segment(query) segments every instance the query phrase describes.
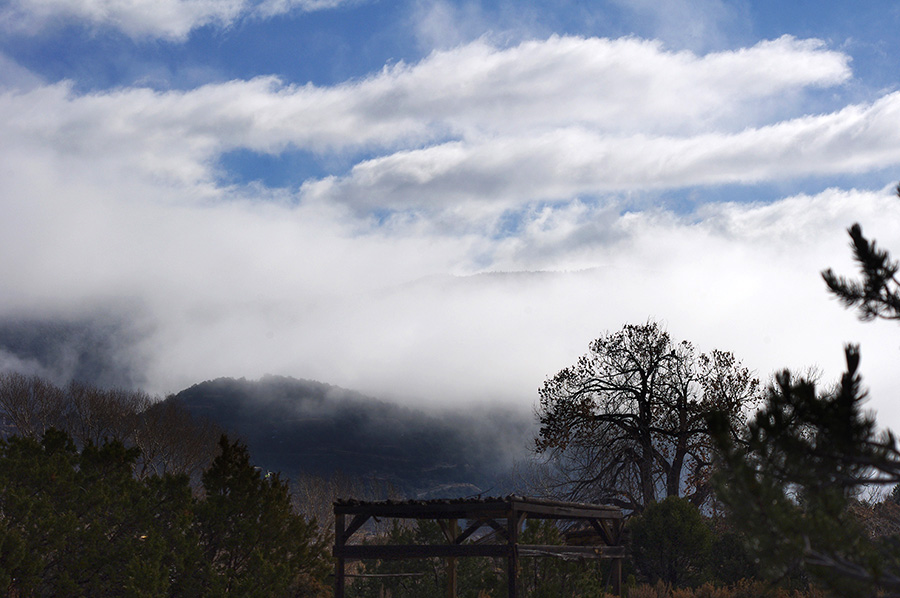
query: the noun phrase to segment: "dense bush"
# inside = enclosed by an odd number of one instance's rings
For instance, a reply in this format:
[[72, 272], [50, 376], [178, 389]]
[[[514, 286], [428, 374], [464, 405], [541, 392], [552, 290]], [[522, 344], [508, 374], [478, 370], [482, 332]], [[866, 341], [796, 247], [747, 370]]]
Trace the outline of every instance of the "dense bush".
[[134, 477], [133, 466], [141, 451], [116, 441], [96, 445], [88, 441], [80, 451], [68, 434], [50, 428], [40, 439], [14, 437], [0, 443], [0, 593], [10, 596], [204, 596], [228, 594], [244, 596], [326, 596], [329, 565], [325, 539], [319, 537], [315, 524], [293, 513], [287, 487], [277, 476], [264, 477], [250, 465], [246, 447], [222, 437], [219, 455], [203, 476], [204, 494], [200, 499], [193, 495], [186, 475]]
[[631, 549], [635, 567], [648, 580], [652, 582], [659, 580], [677, 586], [692, 585], [702, 580], [707, 565], [712, 538], [712, 534], [697, 507], [687, 500], [679, 497], [671, 496], [660, 502], [649, 505], [640, 516], [630, 521]]
[[726, 529], [715, 532], [711, 547], [708, 572], [712, 581], [723, 586], [734, 585], [742, 580], [758, 578], [759, 566], [747, 549], [744, 539], [733, 530]]

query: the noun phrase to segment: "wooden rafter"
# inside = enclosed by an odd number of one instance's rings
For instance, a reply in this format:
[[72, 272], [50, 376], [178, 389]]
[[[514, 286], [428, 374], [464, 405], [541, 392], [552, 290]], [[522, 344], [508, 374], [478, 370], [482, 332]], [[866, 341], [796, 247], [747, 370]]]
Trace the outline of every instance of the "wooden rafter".
[[[344, 565], [347, 560], [429, 558], [446, 558], [451, 571], [448, 582], [448, 596], [455, 596], [455, 559], [469, 557], [490, 557], [507, 559], [509, 598], [518, 598], [517, 579], [519, 557], [552, 557], [568, 559], [611, 559], [613, 563], [613, 592], [621, 593], [621, 561], [626, 557], [625, 548], [621, 546], [622, 510], [617, 507], [547, 500], [512, 495], [500, 498], [461, 499], [418, 501], [367, 501], [347, 500], [335, 502], [335, 598], [344, 598]], [[371, 518], [424, 519], [438, 521], [447, 544], [425, 545], [401, 545], [351, 544], [350, 539]], [[519, 543], [519, 533], [526, 518], [579, 521], [594, 531], [601, 544], [570, 546], [527, 545]], [[490, 527], [493, 533], [476, 538], [475, 534], [484, 527]], [[457, 523], [461, 519], [468, 523], [460, 533]], [[352, 515], [351, 523], [345, 527], [345, 519]]]

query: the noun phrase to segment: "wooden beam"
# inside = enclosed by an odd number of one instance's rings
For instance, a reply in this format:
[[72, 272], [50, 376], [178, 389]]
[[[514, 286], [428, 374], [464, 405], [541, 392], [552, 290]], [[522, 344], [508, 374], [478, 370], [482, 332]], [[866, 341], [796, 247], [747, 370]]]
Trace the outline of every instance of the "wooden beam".
[[552, 518], [568, 519], [572, 518], [581, 519], [588, 518], [613, 519], [624, 519], [624, 514], [621, 508], [613, 506], [576, 503], [528, 497], [511, 496], [506, 498], [512, 506], [521, 511], [529, 513], [529, 517], [542, 514], [548, 515]]
[[590, 519], [589, 521], [591, 525], [594, 529], [599, 535], [605, 544], [611, 546], [616, 544], [612, 539], [612, 535], [609, 529], [607, 529], [602, 520]]
[[611, 584], [611, 589], [613, 594], [621, 597], [625, 595], [623, 594], [622, 575], [622, 558], [613, 559], [612, 565]]
[[[507, 559], [508, 597], [518, 598], [518, 558], [548, 556], [571, 559], [614, 559], [610, 582], [615, 591], [621, 592], [621, 562], [626, 553], [621, 541], [624, 514], [621, 508], [607, 506], [565, 502], [508, 495], [502, 498], [413, 501], [381, 501], [371, 502], [344, 500], [334, 502], [335, 524], [335, 598], [344, 598], [345, 561], [371, 559], [378, 560], [422, 558], [445, 558], [448, 570], [448, 596], [455, 598], [455, 559], [462, 557], [490, 557]], [[447, 545], [347, 545], [348, 540], [372, 517], [386, 517], [402, 519], [437, 520], [448, 541]], [[530, 517], [539, 519], [574, 520], [586, 521], [608, 546], [569, 546], [519, 545], [518, 540], [523, 520]], [[475, 542], [463, 543], [484, 526], [490, 526], [495, 533], [486, 535]], [[461, 534], [456, 524], [460, 518], [470, 522]], [[345, 518], [348, 514], [354, 516], [349, 526], [345, 526]], [[491, 543], [503, 539], [501, 544]]]
[[411, 572], [409, 573], [386, 573], [382, 574], [368, 573], [345, 573], [345, 578], [396, 578], [419, 577], [427, 576], [427, 573], [421, 572]]
[[359, 514], [354, 516], [354, 517], [350, 524], [343, 533], [343, 543], [349, 541], [353, 534], [357, 531], [367, 522], [370, 517], [369, 515]]
[[[348, 560], [389, 560], [422, 558], [483, 557], [507, 557], [511, 551], [509, 544], [469, 544], [457, 545], [346, 545], [341, 547], [335, 546], [334, 556]], [[626, 549], [621, 546], [571, 546], [549, 545], [525, 545], [519, 544], [514, 547], [516, 556], [521, 557], [549, 556], [591, 559], [619, 559], [626, 557]]]
[[487, 520], [483, 519], [477, 519], [474, 521], [469, 523], [469, 524], [455, 539], [454, 543], [461, 544], [467, 539], [474, 533], [482, 527], [487, 524]]
[[537, 504], [512, 502], [512, 505], [519, 511], [524, 512], [534, 518], [565, 519], [617, 518], [622, 516], [621, 511], [613, 511], [608, 508], [589, 508], [581, 505], [575, 506], [568, 506], [548, 504]]
[[507, 540], [509, 539], [508, 531], [506, 527], [502, 526], [496, 521], [493, 519], [489, 519], [484, 522], [498, 533], [502, 537]]
[[622, 559], [625, 555], [625, 548], [620, 546], [571, 546], [549, 545], [518, 545], [517, 554], [521, 557], [536, 557], [547, 556], [573, 560], [582, 559]]
[[449, 519], [504, 518], [507, 511], [511, 508], [537, 518], [568, 519], [622, 519], [624, 515], [621, 509], [609, 506], [572, 503], [514, 496], [504, 498], [436, 501], [381, 501], [375, 502], [339, 501], [334, 504], [335, 513], [352, 514], [365, 514], [380, 517], [439, 519]]
[[450, 521], [456, 521], [454, 520], [448, 520], [439, 519], [437, 522], [447, 543], [451, 544], [455, 543], [454, 540], [455, 535], [451, 533], [450, 526]]
[[472, 544], [458, 545], [355, 545], [335, 546], [334, 556], [348, 560], [391, 560], [413, 558], [421, 558], [476, 557], [493, 557], [498, 558], [507, 556], [509, 548], [505, 545], [497, 544], [484, 545]]
[[615, 520], [610, 523], [613, 529], [612, 539], [614, 545], [619, 545], [623, 544], [623, 540], [624, 520]]
[[503, 517], [506, 509], [506, 502], [499, 502], [479, 503], [433, 503], [429, 502], [387, 503], [335, 504], [335, 513], [354, 514], [366, 514], [377, 517], [437, 519], [468, 519], [480, 517]]

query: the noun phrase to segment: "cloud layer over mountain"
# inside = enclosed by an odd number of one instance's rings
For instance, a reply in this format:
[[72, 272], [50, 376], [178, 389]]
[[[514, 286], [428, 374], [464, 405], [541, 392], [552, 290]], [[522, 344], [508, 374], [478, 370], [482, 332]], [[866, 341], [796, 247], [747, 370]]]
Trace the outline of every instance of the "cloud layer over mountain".
[[[843, 342], [863, 341], [863, 370], [878, 397], [896, 386], [896, 329], [884, 324], [860, 325], [827, 296], [817, 273], [828, 266], [852, 274], [845, 228], [854, 222], [900, 255], [900, 202], [891, 193], [900, 158], [900, 92], [856, 87], [851, 55], [820, 39], [781, 36], [730, 49], [694, 53], [642, 38], [558, 35], [503, 42], [487, 35], [334, 84], [290, 82], [271, 75], [212, 81], [185, 90], [130, 85], [86, 91], [70, 80], [48, 82], [8, 58], [0, 62], [0, 168], [1, 317], [66, 322], [111, 319], [128, 331], [117, 362], [153, 392], [172, 392], [204, 379], [272, 373], [322, 380], [371, 394], [420, 402], [464, 403], [500, 400], [529, 407], [543, 378], [574, 361], [599, 333], [653, 317], [665, 322], [675, 337], [695, 341], [701, 350], [730, 349], [764, 377], [777, 367], [819, 364], [830, 376], [840, 372]], [[64, 17], [119, 29], [130, 36], [185, 40], [196, 27], [329, 7], [339, 2], [203, 3], [21, 2], [9, 3], [3, 15], [27, 14], [37, 27]], [[260, 159], [294, 161], [311, 169], [296, 183], [281, 185], [234, 171], [227, 159], [235, 152]], [[897, 419], [888, 402], [874, 404]]]

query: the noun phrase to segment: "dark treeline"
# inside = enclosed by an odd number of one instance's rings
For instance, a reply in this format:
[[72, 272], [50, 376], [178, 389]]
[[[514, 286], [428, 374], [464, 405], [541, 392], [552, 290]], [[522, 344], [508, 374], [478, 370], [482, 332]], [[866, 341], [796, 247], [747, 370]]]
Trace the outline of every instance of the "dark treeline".
[[254, 465], [243, 442], [230, 440], [212, 421], [194, 416], [177, 401], [158, 401], [141, 392], [102, 389], [76, 383], [60, 388], [36, 376], [8, 373], [0, 376], [0, 411], [5, 429], [0, 448], [0, 585], [5, 596], [328, 596], [329, 534], [299, 507], [289, 482]]
[[288, 596], [327, 596], [327, 541], [315, 524], [294, 512], [287, 483], [276, 476], [263, 477], [250, 463], [245, 446], [221, 436], [218, 454], [202, 474], [199, 492], [193, 492], [186, 474], [149, 474], [138, 478], [140, 450], [113, 439], [97, 445], [88, 440], [79, 448], [68, 433], [51, 428], [39, 439], [15, 436], [0, 443], [0, 587], [6, 596]]
[[135, 472], [138, 478], [154, 475], [183, 474], [194, 480], [210, 464], [216, 453], [217, 442], [223, 430], [209, 419], [196, 417], [176, 401], [160, 401], [141, 391], [102, 388], [75, 382], [61, 388], [35, 375], [12, 373], [0, 374], [0, 411], [5, 435], [15, 435], [40, 440], [49, 429], [64, 430], [80, 448], [89, 444], [97, 446], [108, 440], [117, 440], [127, 447], [139, 449], [136, 457]]

